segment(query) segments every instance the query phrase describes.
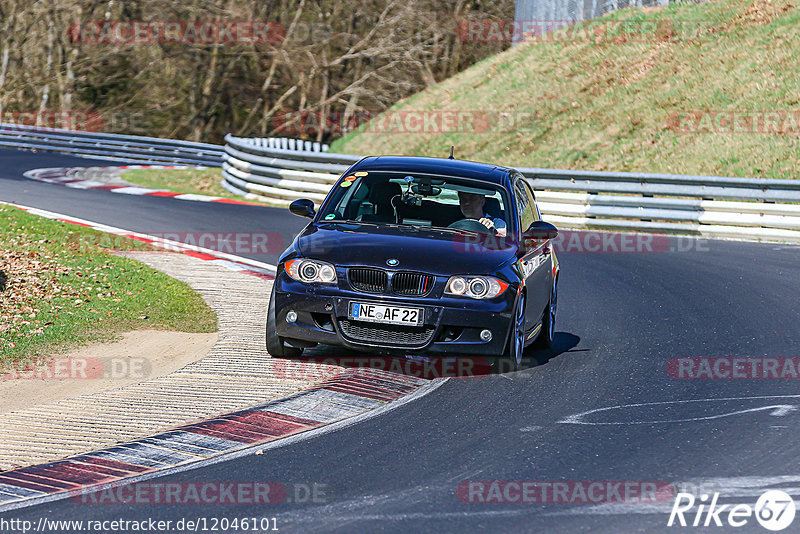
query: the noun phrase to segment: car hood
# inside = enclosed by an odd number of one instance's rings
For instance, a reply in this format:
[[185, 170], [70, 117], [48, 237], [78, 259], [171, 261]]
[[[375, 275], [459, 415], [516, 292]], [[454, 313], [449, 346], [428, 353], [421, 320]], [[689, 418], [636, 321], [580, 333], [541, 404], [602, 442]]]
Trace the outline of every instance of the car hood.
[[[310, 224], [297, 238], [297, 245], [301, 256], [321, 260], [343, 266], [370, 266], [403, 270], [411, 270], [444, 275], [463, 273], [487, 274], [495, 271], [516, 258], [517, 246], [509, 240], [483, 236], [470, 232], [447, 229], [349, 222]], [[391, 259], [399, 261], [395, 266], [386, 262]]]

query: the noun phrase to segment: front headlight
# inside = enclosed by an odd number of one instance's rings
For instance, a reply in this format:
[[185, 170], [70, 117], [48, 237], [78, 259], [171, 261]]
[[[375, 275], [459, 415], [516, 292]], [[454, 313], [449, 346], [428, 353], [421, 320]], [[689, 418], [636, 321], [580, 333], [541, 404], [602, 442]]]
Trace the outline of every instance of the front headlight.
[[288, 275], [295, 280], [306, 283], [314, 283], [335, 284], [337, 280], [336, 272], [334, 266], [328, 263], [317, 260], [303, 259], [295, 259], [285, 262], [285, 270]]
[[503, 293], [508, 286], [508, 283], [492, 277], [462, 275], [464, 276], [453, 276], [448, 281], [444, 293], [457, 296], [464, 296], [476, 299], [486, 299], [493, 298]]

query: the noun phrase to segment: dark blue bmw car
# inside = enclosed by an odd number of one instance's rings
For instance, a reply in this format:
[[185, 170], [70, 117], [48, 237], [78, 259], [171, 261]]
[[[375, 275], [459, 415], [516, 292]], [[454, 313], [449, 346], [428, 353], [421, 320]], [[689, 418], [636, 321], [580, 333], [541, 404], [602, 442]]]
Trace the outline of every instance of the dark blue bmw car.
[[275, 357], [297, 357], [303, 349], [322, 344], [385, 352], [485, 356], [505, 360], [505, 368], [517, 369], [527, 344], [551, 345], [556, 319], [559, 264], [549, 242], [558, 234], [554, 226], [542, 221], [533, 190], [518, 170], [488, 164], [437, 158], [381, 156], [363, 158], [343, 174], [316, 212], [311, 200], [297, 200], [289, 207], [292, 213], [312, 219], [280, 258], [268, 310], [267, 349]]

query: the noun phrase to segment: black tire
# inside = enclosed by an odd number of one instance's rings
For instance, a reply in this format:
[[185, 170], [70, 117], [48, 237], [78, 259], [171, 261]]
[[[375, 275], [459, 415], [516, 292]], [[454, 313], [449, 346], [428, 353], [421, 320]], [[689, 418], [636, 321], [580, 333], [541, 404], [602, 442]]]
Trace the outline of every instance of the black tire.
[[303, 349], [286, 345], [283, 339], [277, 335], [276, 326], [276, 314], [274, 302], [275, 298], [275, 289], [273, 284], [273, 287], [268, 308], [268, 312], [266, 328], [266, 348], [270, 355], [277, 358], [295, 358], [302, 355]]
[[557, 287], [558, 281], [555, 279], [548, 304], [543, 313], [542, 320], [542, 327], [538, 336], [534, 343], [537, 348], [551, 348], [555, 333], [555, 325], [557, 314]]
[[496, 359], [497, 372], [513, 372], [519, 370], [523, 357], [525, 345], [525, 295], [523, 293], [517, 302], [511, 329], [504, 354], [500, 357]]

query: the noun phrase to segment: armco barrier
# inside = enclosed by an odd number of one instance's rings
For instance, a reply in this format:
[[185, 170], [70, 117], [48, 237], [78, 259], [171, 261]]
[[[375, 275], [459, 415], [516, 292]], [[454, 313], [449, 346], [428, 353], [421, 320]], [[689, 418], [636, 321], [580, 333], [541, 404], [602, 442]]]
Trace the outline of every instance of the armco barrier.
[[[520, 168], [535, 190], [540, 207], [547, 220], [561, 227], [611, 229], [622, 231], [647, 231], [699, 235], [711, 237], [791, 242], [800, 243], [800, 180], [786, 180], [637, 173], [577, 171], [531, 168]], [[340, 174], [362, 156], [328, 153], [325, 146], [291, 139], [247, 139], [227, 135], [223, 158], [223, 185], [231, 191], [279, 204], [287, 204], [298, 198], [308, 198], [319, 204]]]
[[219, 145], [149, 137], [55, 129], [21, 125], [0, 123], [0, 147], [20, 148], [53, 151], [84, 157], [91, 157], [143, 164], [176, 164], [210, 166], [220, 166], [222, 161], [223, 147]]
[[[800, 180], [785, 180], [636, 173], [623, 173], [521, 168], [535, 190], [542, 210], [548, 220], [562, 227], [666, 232], [714, 237], [781, 241], [800, 243]], [[249, 139], [226, 135], [226, 146], [177, 140], [53, 129], [0, 123], [0, 146], [44, 150], [143, 164], [172, 164], [222, 166], [223, 187], [237, 194], [285, 205], [298, 198], [308, 198], [319, 204], [342, 172], [362, 156], [324, 152], [329, 147], [317, 143], [283, 138]]]
[[248, 139], [226, 135], [223, 160], [223, 186], [234, 193], [259, 197], [273, 203], [286, 204], [299, 198], [308, 198], [318, 203], [322, 201], [339, 175], [361, 157], [325, 152], [327, 145], [291, 139], [281, 138]]

